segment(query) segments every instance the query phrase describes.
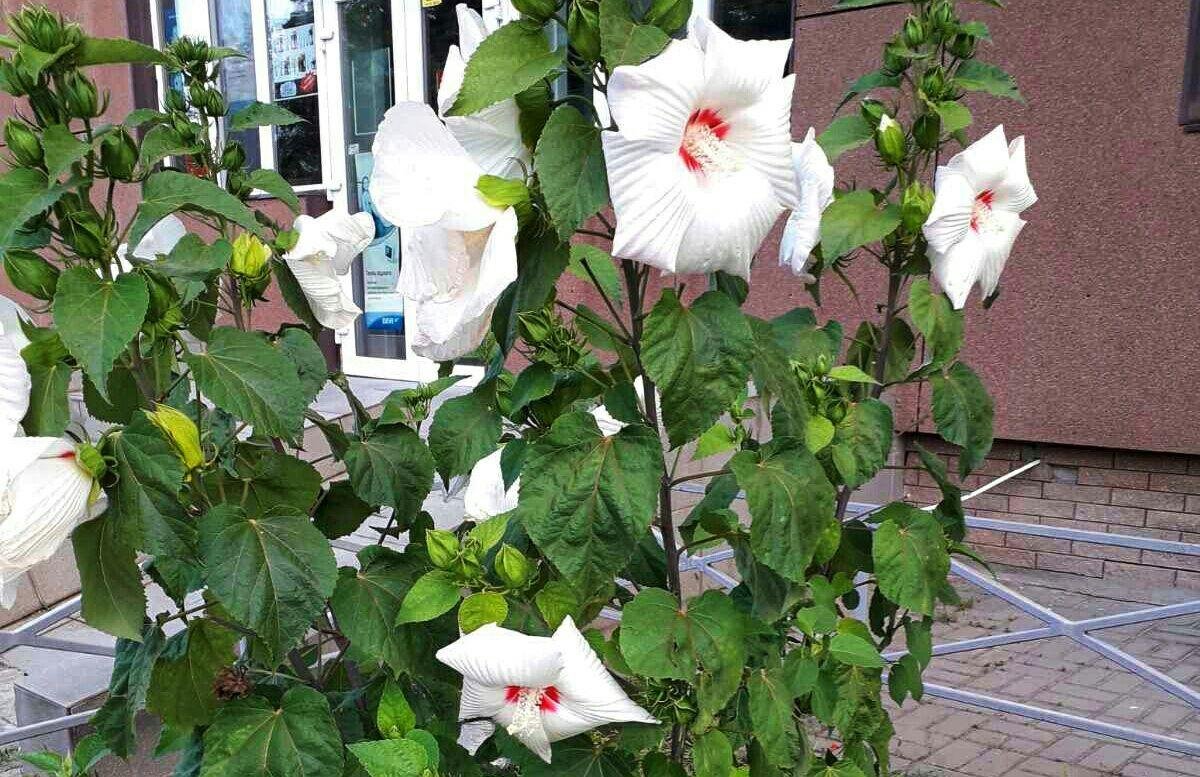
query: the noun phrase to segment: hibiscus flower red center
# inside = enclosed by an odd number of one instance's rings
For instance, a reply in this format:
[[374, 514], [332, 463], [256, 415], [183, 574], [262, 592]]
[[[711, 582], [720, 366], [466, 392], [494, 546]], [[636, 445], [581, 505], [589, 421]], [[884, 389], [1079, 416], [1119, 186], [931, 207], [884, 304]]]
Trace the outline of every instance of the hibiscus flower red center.
[[982, 226], [986, 226], [986, 222], [990, 219], [991, 212], [993, 207], [994, 193], [992, 190], [985, 190], [976, 195], [971, 214], [970, 225], [971, 229], [978, 232]]
[[731, 127], [716, 109], [705, 108], [694, 111], [689, 117], [679, 149], [679, 154], [688, 170], [699, 173], [704, 173], [729, 169], [731, 161], [730, 151], [723, 142]]
[[506, 686], [505, 701], [511, 704], [519, 704], [524, 703], [534, 705], [542, 712], [553, 712], [557, 710], [560, 695], [556, 687], [550, 686], [543, 688], [530, 688], [518, 686]]

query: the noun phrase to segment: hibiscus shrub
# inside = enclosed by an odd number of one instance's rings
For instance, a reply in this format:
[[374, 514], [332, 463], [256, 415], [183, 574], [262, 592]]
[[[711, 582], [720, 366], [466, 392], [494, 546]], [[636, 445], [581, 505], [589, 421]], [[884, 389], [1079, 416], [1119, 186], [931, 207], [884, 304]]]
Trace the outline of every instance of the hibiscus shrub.
[[[943, 500], [929, 509], [896, 502], [867, 513], [852, 508], [852, 493], [887, 465], [895, 427], [885, 390], [927, 382], [932, 426], [958, 450], [959, 476], [980, 465], [992, 442], [992, 404], [977, 374], [961, 360], [964, 300], [978, 281], [989, 305], [1032, 194], [1020, 139], [1007, 146], [1000, 127], [970, 146], [969, 93], [1021, 98], [1011, 77], [974, 57], [987, 26], [959, 18], [954, 1], [916, 0], [876, 71], [857, 79], [825, 132], [792, 143], [790, 41], [738, 41], [692, 14], [689, 0], [655, 1], [643, 15], [621, 0], [517, 0], [524, 18], [492, 31], [465, 6], [436, 102], [397, 104], [378, 130], [370, 191], [377, 218], [336, 212], [280, 225], [249, 203], [261, 191], [296, 211], [300, 202], [277, 172], [245, 169], [245, 151], [222, 133], [298, 121], [280, 106], [254, 103], [230, 115], [216, 76], [233, 51], [183, 39], [161, 52], [131, 41], [92, 38], [40, 7], [10, 15], [0, 84], [21, 106], [3, 128], [11, 168], [0, 177], [0, 245], [9, 282], [43, 307], [40, 326], [8, 304], [0, 324], [0, 586], [9, 601], [20, 574], [70, 535], [83, 584], [82, 617], [119, 640], [109, 696], [92, 721], [97, 733], [72, 763], [35, 755], [46, 768], [82, 773], [105, 752], [128, 757], [143, 708], [163, 721], [156, 752], [178, 758], [177, 775], [688, 775], [886, 775], [892, 727], [881, 697], [921, 700], [935, 608], [956, 598], [947, 578], [953, 554], [967, 555], [962, 497], [941, 458], [918, 451]], [[407, 346], [443, 366], [438, 381], [393, 392], [376, 412], [364, 407], [316, 345], [322, 327], [348, 327], [359, 313], [340, 280], [384, 219], [401, 228]], [[887, 275], [878, 318], [845, 328], [802, 307], [766, 321], [744, 311], [752, 262], [773, 224], [790, 210], [779, 259], [814, 293], [858, 263], [879, 263]], [[136, 109], [120, 124], [97, 123], [106, 106], [87, 69], [109, 63], [151, 64], [170, 74], [164, 110]], [[437, 481], [450, 490], [467, 477], [466, 519], [437, 529], [422, 506]], [[836, 187], [830, 163], [862, 146], [873, 149], [879, 185]], [[259, 332], [251, 315], [273, 283], [300, 323]], [[343, 392], [353, 412], [349, 430], [308, 409], [328, 381]], [[330, 544], [369, 520], [380, 539], [339, 569]], [[327, 484], [300, 447], [320, 434], [348, 478]], [[728, 589], [701, 590], [694, 561], [729, 557]], [[75, 380], [99, 435], [89, 441], [71, 419], [68, 393]], [[567, 272], [592, 287], [582, 299], [559, 299], [556, 283]], [[452, 367], [464, 358], [484, 368], [468, 391]], [[175, 605], [148, 609], [144, 573]], [[571, 44], [553, 47], [547, 28], [564, 27]], [[704, 492], [685, 516], [676, 500]]]

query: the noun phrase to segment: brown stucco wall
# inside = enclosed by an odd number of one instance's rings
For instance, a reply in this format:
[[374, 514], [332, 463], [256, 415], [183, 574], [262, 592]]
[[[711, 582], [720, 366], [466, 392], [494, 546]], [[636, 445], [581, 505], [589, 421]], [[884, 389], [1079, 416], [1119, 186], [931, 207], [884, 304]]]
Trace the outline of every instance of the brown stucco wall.
[[[1007, 266], [1000, 298], [989, 312], [972, 296], [965, 358], [981, 372], [996, 400], [996, 437], [1117, 448], [1200, 453], [1200, 404], [1193, 395], [1200, 378], [1200, 203], [1200, 134], [1186, 135], [1176, 123], [1185, 53], [1189, 0], [1010, 0], [1006, 12], [964, 2], [960, 11], [989, 23], [996, 43], [984, 46], [981, 56], [1013, 72], [1029, 102], [1027, 107], [980, 96], [969, 100], [977, 121], [969, 131], [973, 139], [1002, 121], [1010, 135], [1027, 134], [1030, 174], [1040, 198]], [[822, 128], [851, 78], [877, 67], [879, 43], [898, 27], [903, 9], [882, 8], [797, 23], [796, 36], [797, 87], [793, 130], [799, 138], [811, 123]], [[756, 265], [751, 304], [755, 310], [776, 312], [807, 302], [801, 288], [777, 268], [769, 254]], [[858, 320], [872, 312], [832, 281], [825, 284], [824, 316]], [[837, 164], [838, 179], [862, 184], [880, 180], [862, 151]], [[863, 298], [882, 297], [882, 277], [862, 266], [851, 274]], [[806, 3], [802, 14], [833, 3]]]

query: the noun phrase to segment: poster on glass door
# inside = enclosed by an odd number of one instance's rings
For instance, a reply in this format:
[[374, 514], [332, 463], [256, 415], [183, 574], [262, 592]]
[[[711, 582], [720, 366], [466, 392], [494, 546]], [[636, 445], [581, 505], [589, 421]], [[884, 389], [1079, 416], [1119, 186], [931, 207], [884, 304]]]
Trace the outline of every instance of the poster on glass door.
[[268, 4], [268, 22], [270, 37], [272, 79], [274, 98], [278, 100], [291, 98], [317, 93], [315, 30], [312, 0], [272, 0]]
[[364, 284], [363, 322], [368, 330], [378, 332], [403, 332], [404, 314], [403, 296], [397, 292], [399, 282], [400, 260], [399, 230], [378, 214], [370, 198], [369, 185], [373, 164], [373, 155], [369, 152], [361, 152], [354, 155], [355, 168], [357, 175], [356, 188], [361, 210], [371, 215], [375, 221], [375, 239], [361, 254]]

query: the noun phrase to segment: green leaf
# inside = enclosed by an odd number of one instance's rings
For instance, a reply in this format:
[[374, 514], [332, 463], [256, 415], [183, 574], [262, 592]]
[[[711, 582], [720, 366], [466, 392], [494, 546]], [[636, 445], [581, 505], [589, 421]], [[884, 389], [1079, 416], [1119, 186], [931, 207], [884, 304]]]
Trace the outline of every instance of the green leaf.
[[933, 516], [926, 512], [907, 506], [897, 518], [889, 518], [878, 527], [873, 537], [873, 557], [876, 577], [880, 590], [893, 602], [904, 608], [928, 615], [933, 614], [937, 593], [945, 585], [950, 566], [950, 561], [941, 527]]
[[165, 646], [165, 638], [161, 628], [146, 624], [138, 641], [118, 638], [115, 648], [115, 660], [110, 678], [107, 697], [103, 705], [89, 721], [111, 751], [123, 759], [136, 752], [136, 736], [135, 721], [139, 712], [144, 708], [155, 662]]
[[27, 221], [51, 207], [70, 187], [66, 185], [51, 184], [42, 172], [28, 168], [15, 168], [0, 177], [0, 251], [4, 251], [19, 244], [19, 231]]
[[890, 74], [880, 70], [876, 70], [861, 76], [853, 82], [844, 95], [836, 108], [835, 112], [839, 110], [848, 102], [858, 95], [867, 93], [878, 88], [895, 88], [901, 85], [901, 76], [896, 74]]
[[528, 203], [530, 199], [530, 192], [525, 180], [508, 179], [493, 175], [486, 174], [479, 177], [475, 188], [486, 202], [494, 207], [504, 208]]
[[166, 257], [152, 265], [154, 270], [172, 279], [185, 304], [202, 295], [215, 275], [226, 267], [232, 258], [232, 243], [223, 239], [218, 239], [211, 244], [205, 244], [199, 236], [190, 233], [183, 236]]
[[43, 132], [42, 139], [45, 162], [49, 179], [56, 180], [74, 164], [82, 159], [89, 149], [88, 144], [78, 139], [66, 126], [59, 124], [49, 125]]
[[920, 664], [912, 654], [906, 654], [889, 667], [888, 685], [889, 695], [897, 705], [902, 705], [906, 696], [911, 696], [915, 701], [919, 702], [923, 696], [924, 690]]
[[834, 464], [844, 484], [852, 488], [858, 488], [872, 478], [885, 464], [891, 448], [893, 433], [893, 418], [891, 408], [880, 400], [867, 399], [851, 405], [843, 419], [836, 427], [830, 452]]
[[834, 424], [828, 419], [823, 416], [811, 416], [806, 427], [806, 446], [813, 454], [823, 449], [831, 443], [835, 435], [836, 431]]
[[981, 91], [991, 95], [1011, 99], [1022, 103], [1026, 102], [1018, 89], [1012, 76], [995, 65], [972, 59], [963, 62], [954, 75], [954, 85], [970, 91]]
[[31, 386], [28, 411], [21, 423], [28, 435], [55, 437], [61, 436], [71, 421], [68, 392], [73, 370], [65, 360], [69, 356], [57, 332], [49, 329], [39, 329], [37, 338], [21, 352], [30, 374]]
[[653, 0], [650, 7], [647, 11], [644, 22], [655, 25], [669, 35], [678, 31], [685, 25], [692, 15], [693, 5], [693, 0]]
[[935, 481], [942, 493], [942, 498], [933, 514], [941, 524], [947, 537], [957, 542], [961, 542], [965, 539], [967, 529], [962, 504], [962, 493], [960, 488], [949, 480], [946, 464], [938, 457], [934, 455], [918, 444], [913, 444], [921, 460], [922, 465]]
[[213, 330], [204, 353], [185, 353], [184, 359], [191, 370], [199, 390], [219, 408], [253, 425], [256, 433], [267, 436], [291, 437], [300, 429], [305, 408], [305, 391], [292, 362], [279, 350], [270, 345], [260, 333], [243, 331], [232, 327], [218, 327]]
[[594, 418], [589, 413], [570, 413], [559, 417], [549, 431], [530, 447], [523, 466], [518, 515], [533, 541], [570, 583], [587, 592], [609, 582], [627, 563], [638, 541], [647, 532], [652, 519], [664, 465], [658, 436], [646, 426], [630, 425], [608, 438], [600, 433]]
[[830, 260], [842, 256], [859, 247], [880, 241], [894, 231], [901, 223], [899, 208], [890, 202], [880, 211], [870, 191], [855, 190], [838, 197], [821, 215], [821, 243], [826, 259]]
[[926, 340], [929, 364], [940, 367], [950, 362], [962, 347], [964, 325], [962, 312], [954, 309], [945, 293], [934, 291], [927, 278], [918, 278], [912, 282], [909, 297], [909, 309], [911, 320]]
[[135, 218], [129, 232], [128, 243], [135, 246], [156, 223], [169, 214], [179, 211], [199, 212], [221, 217], [257, 234], [262, 231], [252, 211], [234, 196], [210, 181], [183, 172], [165, 170], [153, 174], [146, 180]]
[[287, 507], [292, 513], [309, 514], [321, 491], [322, 476], [312, 465], [293, 456], [271, 450], [240, 451], [232, 476], [224, 470], [214, 471], [206, 477], [206, 486], [210, 492], [225, 493], [230, 501], [235, 500], [250, 517], [256, 517], [272, 509]]
[[255, 189], [263, 192], [281, 201], [295, 214], [300, 213], [300, 201], [293, 188], [277, 171], [269, 169], [261, 169], [250, 172], [246, 177], [246, 183]]
[[362, 766], [370, 777], [421, 777], [425, 774], [429, 764], [426, 750], [422, 745], [412, 740], [404, 739], [391, 739], [380, 741], [358, 742], [346, 746]]
[[351, 442], [344, 459], [351, 484], [360, 498], [373, 505], [387, 505], [395, 508], [400, 516], [406, 518], [417, 513], [432, 487], [434, 472], [434, 459], [429, 449], [415, 432], [405, 426], [392, 426], [377, 431], [366, 440], [355, 440]]
[[82, 614], [88, 625], [115, 636], [135, 641], [142, 640], [142, 627], [147, 605], [141, 571], [137, 564], [134, 549], [126, 538], [118, 534], [116, 524], [105, 515], [77, 526], [72, 535], [72, 543], [82, 586]]
[[251, 519], [238, 506], [220, 505], [208, 511], [199, 521], [200, 552], [208, 570], [208, 587], [236, 620], [254, 630], [262, 641], [267, 656], [276, 659], [297, 643], [303, 636], [309, 625], [324, 609], [325, 600], [332, 594], [336, 580], [336, 564], [329, 543], [305, 515], [294, 513], [286, 506]]
[[552, 629], [556, 629], [567, 616], [577, 616], [583, 604], [578, 593], [568, 584], [560, 580], [552, 580], [536, 593], [534, 599], [539, 612], [548, 626]]
[[402, 739], [416, 726], [416, 716], [401, 688], [395, 681], [388, 679], [380, 699], [376, 717], [378, 730], [388, 739]]
[[864, 8], [881, 5], [887, 5], [896, 4], [899, 0], [839, 0], [834, 6], [839, 9], [847, 9]]
[[440, 570], [432, 570], [418, 578], [407, 593], [395, 620], [396, 625], [426, 622], [441, 616], [457, 605], [461, 597], [461, 590], [448, 571]]
[[886, 663], [873, 644], [860, 636], [850, 633], [839, 633], [831, 640], [829, 648], [831, 654], [835, 659], [844, 664], [868, 668], [882, 668]]
[[733, 450], [738, 447], [739, 442], [731, 429], [723, 423], [718, 422], [698, 438], [692, 458], [693, 462], [715, 455]]
[[540, 309], [545, 305], [553, 292], [559, 277], [569, 262], [570, 246], [559, 240], [555, 231], [548, 230], [525, 230], [519, 235], [517, 244], [518, 264], [518, 278], [500, 297], [493, 315], [492, 331], [503, 352], [507, 354], [518, 336], [517, 318], [520, 313]]
[[941, 120], [941, 131], [943, 135], [950, 135], [966, 128], [972, 123], [972, 116], [970, 111], [967, 107], [956, 101], [944, 101], [936, 104], [936, 110]]
[[[810, 414], [803, 387], [797, 380], [792, 366], [793, 352], [792, 338], [786, 327], [778, 321], [770, 322], [747, 316], [754, 340], [754, 359], [752, 365], [753, 378], [761, 396], [775, 398], [776, 402], [772, 411], [772, 426], [776, 436], [800, 436], [799, 430], [805, 428]], [[784, 416], [791, 427], [790, 431], [780, 422]]]
[[345, 567], [339, 570], [339, 578], [329, 604], [338, 624], [351, 642], [351, 656], [360, 661], [382, 661], [397, 672], [409, 665], [411, 650], [404, 631], [393, 627], [404, 598], [421, 572], [420, 564], [412, 557], [381, 547], [374, 546], [359, 552], [360, 569]]
[[794, 752], [799, 744], [799, 738], [792, 714], [793, 696], [783, 669], [759, 669], [751, 673], [748, 683], [749, 712], [754, 734], [769, 762], [775, 767], [791, 767], [794, 763]]
[[239, 132], [250, 129], [267, 126], [284, 126], [305, 121], [304, 119], [279, 104], [273, 103], [266, 103], [255, 101], [231, 115], [229, 128], [231, 132]]
[[474, 114], [496, 103], [516, 95], [550, 74], [562, 65], [566, 54], [566, 46], [552, 51], [543, 29], [534, 22], [520, 20], [506, 24], [485, 38], [468, 61], [461, 90], [448, 114], [459, 116]]
[[730, 777], [733, 773], [733, 750], [728, 738], [724, 733], [718, 730], [710, 730], [697, 738], [693, 747], [693, 756], [696, 777]]
[[195, 154], [201, 150], [203, 146], [184, 138], [172, 125], [160, 124], [152, 127], [146, 133], [141, 142], [138, 160], [138, 165], [143, 170], [148, 170], [167, 157]]
[[822, 532], [833, 518], [835, 493], [820, 464], [800, 441], [793, 438], [777, 438], [756, 451], [745, 450], [735, 455], [729, 464], [746, 496], [753, 521], [751, 527], [751, 541], [755, 556], [763, 563], [786, 578], [798, 582], [805, 582], [805, 571], [815, 554]]
[[959, 473], [964, 477], [983, 462], [992, 445], [993, 437], [993, 402], [979, 377], [964, 363], [957, 362], [944, 374], [935, 374], [931, 379], [933, 416], [938, 432], [945, 440], [961, 447]]
[[465, 599], [459, 607], [458, 616], [459, 627], [464, 634], [469, 633], [488, 623], [502, 623], [508, 616], [509, 608], [504, 596], [498, 593], [490, 592], [483, 592], [473, 594]]
[[166, 64], [166, 58], [162, 52], [146, 44], [122, 38], [102, 38], [86, 37], [75, 51], [75, 61], [79, 67], [108, 64]]
[[509, 393], [508, 402], [509, 413], [515, 415], [531, 403], [551, 395], [556, 387], [556, 380], [554, 368], [544, 362], [536, 362], [518, 374]]
[[528, 749], [508, 737], [508, 742], [512, 743], [512, 753], [507, 748], [503, 751], [506, 756], [519, 764], [521, 777], [636, 777], [640, 777], [636, 763], [630, 754], [609, 746], [597, 745], [587, 736], [581, 735], [553, 744], [553, 762], [548, 764], [535, 756]]
[[662, 391], [662, 419], [673, 449], [697, 437], [711, 427], [745, 389], [755, 345], [749, 323], [733, 300], [721, 292], [710, 291], [698, 298], [690, 308], [683, 305], [674, 289], [666, 289], [646, 320], [642, 346], [643, 362], [648, 375]]
[[831, 163], [847, 152], [866, 145], [874, 138], [874, 128], [859, 114], [855, 113], [836, 118], [830, 124], [817, 138], [817, 142]]
[[877, 381], [858, 367], [853, 365], [842, 365], [832, 368], [828, 373], [828, 377], [832, 379], [847, 382], [869, 384], [877, 384]]
[[468, 394], [446, 400], [437, 411], [429, 431], [429, 448], [437, 465], [438, 472], [447, 485], [453, 476], [468, 474], [477, 462], [497, 449], [502, 430], [502, 418], [496, 402], [495, 382], [486, 382]]
[[281, 296], [287, 306], [295, 315], [310, 331], [319, 332], [323, 328], [316, 319], [307, 298], [291, 270], [285, 262], [274, 262], [272, 267]]
[[618, 66], [640, 64], [661, 52], [670, 41], [670, 36], [654, 24], [641, 24], [634, 20], [628, 0], [600, 0], [599, 24], [602, 56], [610, 72]]
[[141, 328], [149, 302], [149, 295], [144, 279], [138, 274], [124, 274], [112, 281], [103, 280], [90, 268], [79, 266], [66, 269], [59, 277], [53, 307], [55, 326], [64, 344], [104, 395], [107, 384], [106, 379], [113, 363]]
[[341, 737], [327, 701], [319, 691], [305, 686], [294, 686], [284, 694], [278, 707], [258, 695], [234, 701], [221, 708], [213, 724], [204, 732], [204, 751], [200, 777], [245, 777], [252, 774], [271, 775], [341, 775], [344, 761]]
[[369, 517], [375, 512], [375, 507], [364, 501], [355, 494], [349, 481], [341, 480], [330, 484], [318, 505], [314, 517], [314, 522], [318, 529], [329, 539], [336, 539], [353, 533]]
[[293, 364], [300, 382], [305, 407], [312, 403], [328, 380], [328, 367], [323, 353], [318, 345], [306, 331], [297, 327], [289, 327], [283, 331], [275, 341], [275, 346], [279, 348]]
[[205, 725], [211, 722], [220, 702], [214, 693], [214, 685], [219, 671], [231, 665], [236, 657], [234, 647], [241, 637], [237, 633], [208, 619], [193, 619], [187, 624], [187, 629], [171, 637], [155, 666], [147, 698], [148, 707], [170, 725], [186, 728]]
[[554, 110], [544, 128], [536, 147], [534, 161], [545, 200], [560, 239], [567, 241], [586, 220], [608, 203], [607, 177], [599, 129], [575, 107], [564, 103]]

